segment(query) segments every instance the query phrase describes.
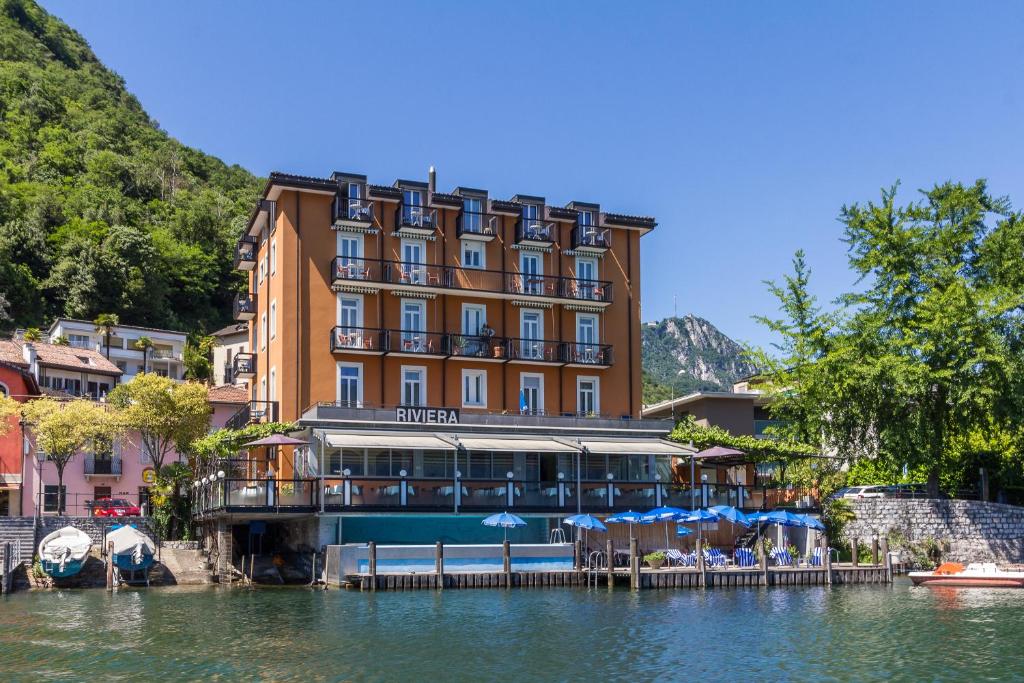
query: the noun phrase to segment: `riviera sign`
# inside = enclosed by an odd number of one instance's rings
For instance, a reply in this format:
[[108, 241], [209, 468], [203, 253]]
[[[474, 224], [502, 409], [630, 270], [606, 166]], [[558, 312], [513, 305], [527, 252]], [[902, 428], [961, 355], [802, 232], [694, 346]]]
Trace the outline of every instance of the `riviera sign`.
[[397, 407], [396, 410], [396, 421], [402, 423], [437, 424], [459, 424], [459, 412], [457, 409], [437, 408]]

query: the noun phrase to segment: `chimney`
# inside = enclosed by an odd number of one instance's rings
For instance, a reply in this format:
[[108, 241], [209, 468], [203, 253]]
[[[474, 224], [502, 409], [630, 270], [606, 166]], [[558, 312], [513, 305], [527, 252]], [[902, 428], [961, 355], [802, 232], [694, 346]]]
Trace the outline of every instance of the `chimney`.
[[37, 356], [37, 352], [34, 345], [30, 342], [22, 342], [22, 346], [23, 358], [29, 367], [29, 371], [38, 382], [39, 378]]
[[428, 195], [432, 197], [436, 190], [436, 172], [434, 166], [430, 166], [428, 173]]

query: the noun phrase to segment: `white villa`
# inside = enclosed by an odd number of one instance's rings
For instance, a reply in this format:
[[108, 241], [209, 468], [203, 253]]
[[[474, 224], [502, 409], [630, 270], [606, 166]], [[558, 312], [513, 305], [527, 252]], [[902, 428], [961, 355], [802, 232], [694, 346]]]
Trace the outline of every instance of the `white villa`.
[[[144, 353], [134, 345], [142, 337], [148, 337], [153, 345], [146, 355], [147, 371], [176, 380], [184, 379], [183, 353], [187, 335], [183, 332], [125, 325], [116, 326], [110, 338], [109, 360], [122, 371], [121, 382], [127, 382], [143, 369]], [[103, 331], [96, 331], [94, 322], [60, 317], [48, 329], [48, 339], [52, 343], [61, 336], [67, 337], [71, 347], [93, 350], [107, 357], [106, 340]]]

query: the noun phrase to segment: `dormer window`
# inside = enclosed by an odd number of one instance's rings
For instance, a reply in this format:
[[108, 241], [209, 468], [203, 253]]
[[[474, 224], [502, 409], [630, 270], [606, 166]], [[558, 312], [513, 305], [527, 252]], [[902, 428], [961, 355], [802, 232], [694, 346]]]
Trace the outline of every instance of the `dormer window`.
[[580, 211], [578, 214], [578, 223], [583, 229], [585, 233], [593, 233], [596, 226], [594, 211]]

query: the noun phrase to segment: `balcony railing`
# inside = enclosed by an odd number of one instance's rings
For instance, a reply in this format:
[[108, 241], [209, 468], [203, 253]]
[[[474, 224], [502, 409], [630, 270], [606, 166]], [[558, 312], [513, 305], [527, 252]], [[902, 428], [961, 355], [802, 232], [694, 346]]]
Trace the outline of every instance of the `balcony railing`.
[[390, 329], [385, 331], [386, 347], [388, 352], [393, 353], [443, 357], [448, 355], [448, 334], [414, 330]]
[[226, 421], [225, 426], [231, 429], [239, 429], [250, 424], [264, 422], [276, 422], [278, 418], [278, 402], [272, 401], [251, 400], [244, 405]]
[[347, 326], [337, 326], [332, 329], [330, 343], [331, 352], [350, 352], [381, 353], [387, 350], [385, 339], [385, 330], [377, 328], [370, 328]]
[[113, 455], [105, 457], [98, 457], [94, 454], [88, 454], [84, 461], [84, 474], [94, 476], [98, 475], [115, 476], [121, 476], [122, 472], [122, 459], [120, 455]]
[[238, 293], [235, 297], [233, 305], [233, 319], [237, 321], [248, 321], [253, 319], [256, 315], [257, 299], [256, 293]]
[[400, 205], [396, 210], [396, 226], [399, 232], [404, 230], [424, 234], [429, 234], [434, 232], [437, 226], [437, 210], [424, 206]]
[[337, 256], [331, 261], [331, 285], [371, 283], [461, 290], [468, 293], [485, 292], [515, 296], [555, 298], [609, 304], [613, 301], [612, 283], [608, 281], [572, 278], [568, 277], [459, 267], [434, 264], [341, 256]]
[[373, 283], [386, 282], [384, 271], [390, 262], [378, 259], [368, 259], [349, 256], [337, 256], [332, 260], [331, 271], [332, 285], [338, 285], [347, 282], [355, 283], [368, 282]]
[[448, 338], [447, 347], [452, 357], [505, 359], [507, 352], [507, 340], [501, 337], [480, 335], [472, 335], [450, 334]]
[[517, 221], [516, 228], [515, 239], [517, 243], [524, 244], [529, 244], [546, 247], [551, 245], [555, 239], [555, 224], [538, 219], [521, 218]]
[[255, 376], [257, 355], [253, 353], [237, 353], [232, 361], [232, 374], [234, 377], [251, 378]]
[[523, 361], [547, 363], [564, 363], [564, 346], [562, 342], [550, 340], [546, 340], [515, 338], [509, 338], [507, 356], [510, 361]]
[[234, 262], [234, 268], [237, 270], [252, 270], [256, 264], [256, 258], [258, 243], [256, 238], [247, 236], [240, 239], [236, 246]]
[[332, 220], [333, 225], [338, 226], [370, 227], [374, 222], [374, 203], [368, 199], [343, 197], [339, 195], [335, 197]]
[[461, 211], [457, 218], [456, 231], [457, 237], [484, 240], [491, 240], [497, 236], [501, 222], [500, 217], [494, 214], [477, 212]]
[[565, 342], [565, 362], [571, 365], [577, 365], [601, 367], [607, 367], [613, 365], [612, 346], [593, 343]]
[[582, 249], [594, 251], [603, 251], [611, 247], [611, 231], [608, 229], [599, 229], [595, 226], [589, 225], [581, 225], [577, 224], [572, 231], [572, 245], [573, 249]]

